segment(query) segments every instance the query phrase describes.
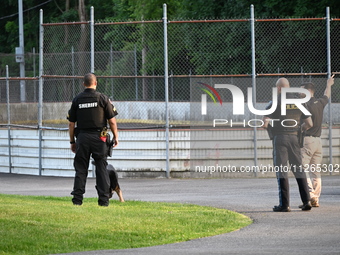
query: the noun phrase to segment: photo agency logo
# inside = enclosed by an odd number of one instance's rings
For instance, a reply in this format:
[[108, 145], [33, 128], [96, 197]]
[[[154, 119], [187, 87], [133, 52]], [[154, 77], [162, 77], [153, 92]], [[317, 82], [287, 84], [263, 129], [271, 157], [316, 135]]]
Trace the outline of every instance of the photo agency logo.
[[[200, 90], [204, 92], [201, 96], [201, 115], [207, 115], [208, 103], [208, 94], [214, 104], [219, 103], [222, 108], [221, 111], [227, 111], [228, 104], [222, 105], [222, 92], [226, 89], [232, 94], [232, 115], [245, 115], [245, 105], [247, 105], [248, 109], [251, 113], [257, 116], [264, 116], [272, 114], [278, 108], [278, 92], [276, 87], [272, 87], [272, 99], [271, 108], [263, 110], [254, 108], [253, 95], [253, 88], [249, 87], [247, 89], [247, 104], [245, 102], [245, 97], [241, 89], [235, 85], [229, 84], [216, 84], [213, 86], [200, 82], [196, 82], [204, 87], [200, 86]], [[311, 97], [310, 93], [307, 89], [301, 88], [281, 88], [281, 92], [280, 96], [281, 102], [281, 115], [286, 116], [287, 109], [300, 109], [303, 114], [310, 116], [311, 114], [305, 107], [303, 104], [309, 101]], [[243, 119], [243, 126], [256, 127], [261, 127], [265, 124], [262, 119], [253, 119], [249, 120]], [[233, 123], [233, 119], [214, 118], [212, 123], [213, 127], [220, 125], [228, 125], [232, 127]], [[297, 121], [290, 119], [285, 119], [281, 121], [281, 126], [296, 126], [298, 125]], [[300, 98], [287, 96], [291, 94], [304, 94], [306, 97]], [[271, 119], [269, 125], [270, 123], [272, 127], [276, 121], [280, 121], [279, 119]], [[216, 90], [220, 88], [220, 93]], [[291, 123], [295, 123], [289, 125], [286, 123]]]
[[207, 95], [209, 95], [211, 99], [212, 99], [215, 104], [217, 103], [215, 98], [214, 95], [216, 96], [221, 106], [222, 106], [222, 102], [221, 97], [217, 91], [214, 88], [207, 84], [200, 82], [197, 83], [204, 86], [207, 88], [201, 88], [203, 87], [199, 88], [207, 94], [201, 94], [201, 109], [202, 115], [206, 115], [207, 113]]

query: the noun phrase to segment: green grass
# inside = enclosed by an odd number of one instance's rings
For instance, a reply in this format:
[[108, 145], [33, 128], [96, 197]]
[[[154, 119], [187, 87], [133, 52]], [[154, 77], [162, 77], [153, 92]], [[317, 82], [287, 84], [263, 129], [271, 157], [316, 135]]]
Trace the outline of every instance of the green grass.
[[113, 249], [124, 249], [151, 246], [179, 242], [230, 232], [251, 224], [252, 220], [243, 215], [227, 210], [189, 204], [130, 201], [121, 203], [116, 200], [112, 200], [109, 207], [98, 207], [96, 198], [85, 198], [83, 206], [73, 206], [69, 197], [53, 197], [6, 195], [0, 194], [0, 254], [47, 254], [94, 250]]

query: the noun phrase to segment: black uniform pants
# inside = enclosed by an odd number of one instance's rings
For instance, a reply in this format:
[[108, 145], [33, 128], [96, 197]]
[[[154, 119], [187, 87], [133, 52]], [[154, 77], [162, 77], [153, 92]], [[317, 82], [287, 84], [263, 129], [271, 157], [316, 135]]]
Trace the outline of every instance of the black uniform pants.
[[298, 141], [297, 135], [276, 135], [273, 142], [274, 150], [273, 157], [274, 155], [274, 164], [277, 176], [278, 181], [279, 195], [280, 205], [283, 207], [288, 207], [290, 203], [289, 196], [289, 185], [288, 176], [289, 168], [293, 173], [297, 182], [301, 199], [303, 203], [308, 202], [310, 198], [306, 176], [305, 172], [301, 166], [302, 162], [301, 154], [301, 150]]
[[85, 189], [88, 172], [90, 158], [91, 154], [95, 162], [96, 170], [96, 187], [98, 195], [98, 205], [106, 205], [109, 203], [110, 185], [110, 181], [107, 169], [107, 147], [106, 143], [100, 140], [100, 136], [99, 132], [91, 132], [87, 133], [83, 132], [80, 132], [77, 137], [76, 144], [76, 153], [74, 158], [75, 176], [74, 183], [74, 187], [71, 194], [75, 197], [72, 198], [73, 203], [81, 204], [83, 199], [83, 194], [85, 193]]

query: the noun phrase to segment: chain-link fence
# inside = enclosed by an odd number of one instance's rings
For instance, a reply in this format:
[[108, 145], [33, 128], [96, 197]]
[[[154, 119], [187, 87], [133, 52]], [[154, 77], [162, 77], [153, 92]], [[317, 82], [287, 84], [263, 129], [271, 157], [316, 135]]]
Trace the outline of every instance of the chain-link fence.
[[[25, 81], [26, 102], [20, 101], [20, 92], [23, 88], [23, 81], [10, 78], [0, 78], [0, 86], [2, 113], [0, 124], [8, 124], [6, 104], [10, 104], [10, 124], [38, 125], [38, 108], [42, 107], [42, 126], [52, 128], [67, 128], [66, 115], [73, 97], [83, 90], [82, 78], [85, 73], [94, 72], [98, 78], [98, 91], [105, 93], [112, 99], [119, 113], [117, 120], [121, 129], [146, 128], [187, 127], [193, 119], [189, 108], [200, 100], [191, 98], [192, 91], [204, 83], [212, 87], [216, 84], [233, 84], [241, 89], [247, 101], [247, 88], [253, 87], [256, 94], [255, 108], [262, 109], [272, 98], [272, 88], [279, 77], [288, 77], [292, 87], [299, 87], [301, 83], [308, 81], [316, 84], [316, 97], [322, 96], [330, 73], [340, 74], [340, 19], [332, 18], [270, 19], [254, 19], [250, 18], [226, 20], [169, 20], [148, 21], [118, 22], [109, 21], [41, 24], [42, 51], [40, 55], [41, 67], [39, 79], [29, 79]], [[324, 126], [340, 124], [340, 84], [336, 75], [335, 84], [332, 89], [332, 101], [326, 108], [324, 118]], [[213, 104], [213, 97], [208, 97], [209, 109], [219, 118], [239, 120], [232, 113], [232, 93], [219, 90], [225, 108], [216, 108], [219, 104]], [[37, 76], [37, 59], [32, 57], [30, 74]], [[5, 76], [3, 65], [11, 61], [7, 58], [1, 58], [1, 76]], [[10, 64], [10, 77], [19, 69]], [[41, 106], [39, 106], [39, 90], [42, 94]], [[245, 116], [249, 119], [253, 116], [246, 110]], [[164, 50], [167, 43], [168, 51]], [[168, 62], [164, 61], [166, 55]], [[167, 115], [169, 122], [167, 127]]]
[[[328, 28], [325, 18], [308, 18], [304, 19], [255, 19], [255, 48], [252, 48], [250, 19], [234, 20], [172, 21], [167, 22], [169, 86], [168, 90], [170, 102], [190, 102], [190, 88], [201, 81], [211, 85], [221, 83], [236, 84], [245, 94], [248, 87], [254, 86], [251, 78], [254, 63], [256, 74], [256, 99], [258, 103], [271, 101], [271, 90], [277, 78], [284, 76], [289, 77], [292, 86], [298, 86], [307, 80], [316, 83], [317, 96], [322, 96], [328, 71], [335, 72], [340, 70], [339, 20], [332, 19]], [[43, 102], [59, 109], [64, 114], [44, 114], [43, 123], [57, 127], [66, 127], [65, 114], [73, 97], [83, 89], [81, 77], [93, 68], [99, 80], [98, 90], [108, 95], [125, 111], [129, 101], [128, 115], [118, 120], [128, 126], [133, 127], [140, 124], [165, 123], [165, 115], [155, 117], [155, 107], [150, 103], [141, 108], [132, 106], [131, 102], [165, 102], [164, 65], [164, 23], [160, 21], [128, 22], [102, 22], [94, 23], [88, 22], [43, 24]], [[189, 120], [188, 106], [173, 104], [170, 108], [170, 121], [173, 125], [186, 124]], [[38, 81], [27, 81], [26, 102], [37, 101]], [[36, 54], [31, 53], [26, 56], [26, 66], [31, 70], [26, 73], [36, 77], [38, 72]], [[20, 103], [19, 90], [23, 88], [17, 81], [11, 81], [10, 103]], [[337, 81], [333, 88], [332, 99], [334, 115], [338, 117], [339, 85]], [[1, 66], [8, 62], [9, 66], [10, 76], [18, 71], [18, 65], [13, 64], [14, 56], [3, 56], [1, 60]], [[327, 57], [327, 29], [330, 30], [330, 63]], [[3, 78], [0, 94], [5, 95], [5, 84]], [[223, 99], [230, 103], [232, 99], [230, 95]], [[252, 64], [252, 55], [254, 51], [256, 61]], [[93, 29], [93, 43], [91, 43], [91, 29]], [[2, 96], [1, 102], [6, 103], [6, 97]], [[334, 119], [334, 123], [340, 123], [339, 119]], [[1, 75], [5, 76], [2, 68]], [[325, 118], [325, 122], [332, 121]]]

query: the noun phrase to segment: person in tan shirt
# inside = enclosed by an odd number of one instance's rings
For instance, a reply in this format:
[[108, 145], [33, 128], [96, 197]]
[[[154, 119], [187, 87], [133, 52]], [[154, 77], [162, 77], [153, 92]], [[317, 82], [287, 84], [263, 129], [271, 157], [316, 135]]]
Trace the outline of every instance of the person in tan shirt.
[[318, 99], [314, 97], [315, 89], [315, 85], [312, 83], [305, 83], [300, 86], [308, 90], [309, 90], [311, 94], [311, 98], [306, 104], [307, 109], [309, 110], [312, 115], [313, 127], [306, 131], [305, 131], [303, 147], [301, 150], [302, 158], [302, 166], [303, 166], [307, 176], [307, 180], [311, 199], [311, 203], [313, 207], [319, 207], [319, 200], [321, 192], [321, 176], [322, 160], [323, 156], [322, 147], [321, 134], [322, 130], [323, 112], [325, 107], [329, 101], [331, 94], [331, 88], [334, 83], [334, 75], [327, 80], [327, 84], [324, 93], [323, 97], [319, 98]]

